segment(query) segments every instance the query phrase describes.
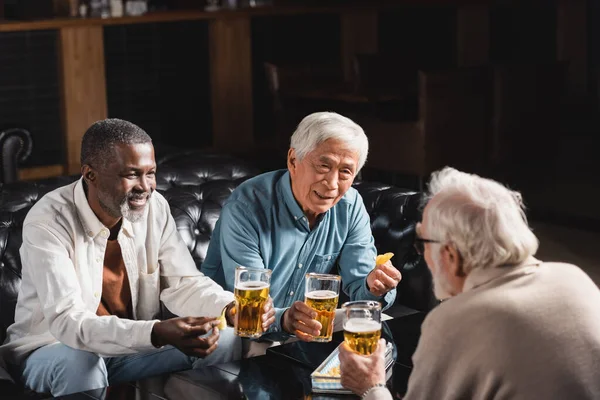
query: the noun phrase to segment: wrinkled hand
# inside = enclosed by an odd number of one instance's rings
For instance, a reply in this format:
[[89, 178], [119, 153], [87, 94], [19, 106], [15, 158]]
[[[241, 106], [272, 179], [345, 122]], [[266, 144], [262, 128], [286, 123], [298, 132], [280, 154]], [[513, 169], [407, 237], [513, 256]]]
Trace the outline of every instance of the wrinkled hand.
[[360, 397], [365, 391], [379, 383], [385, 384], [386, 380], [385, 364], [384, 363], [386, 342], [385, 339], [380, 339], [376, 351], [368, 356], [361, 355], [351, 350], [345, 342], [341, 345], [339, 354], [342, 386], [349, 389]]
[[289, 309], [284, 312], [283, 317], [283, 322], [282, 326], [285, 331], [291, 334], [295, 334], [300, 340], [309, 342], [313, 340], [313, 336], [319, 336], [321, 329], [321, 324], [313, 318], [317, 318], [317, 313], [304, 303], [300, 301], [296, 301]]
[[[219, 318], [189, 317], [183, 317], [181, 318], [175, 318], [155, 323], [152, 330], [151, 338], [152, 344], [156, 346], [171, 345], [188, 355], [204, 358], [211, 354], [218, 347], [219, 332], [218, 328], [219, 322]], [[203, 337], [198, 337], [208, 333], [212, 331], [210, 335]]]
[[370, 292], [376, 296], [380, 297], [396, 287], [402, 278], [401, 272], [392, 265], [391, 261], [387, 261], [386, 263], [378, 265], [367, 275], [367, 282]]

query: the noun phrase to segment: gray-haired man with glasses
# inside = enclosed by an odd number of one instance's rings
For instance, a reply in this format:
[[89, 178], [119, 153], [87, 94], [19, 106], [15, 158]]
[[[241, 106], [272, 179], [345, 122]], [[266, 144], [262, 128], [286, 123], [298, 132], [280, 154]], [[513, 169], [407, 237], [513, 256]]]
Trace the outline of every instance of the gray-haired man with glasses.
[[[539, 261], [533, 257], [538, 248], [538, 240], [527, 224], [520, 195], [497, 182], [450, 168], [446, 168], [432, 175], [422, 221], [416, 228], [415, 247], [424, 257], [433, 277], [435, 293], [438, 299], [448, 299], [431, 311], [423, 323], [420, 341], [413, 358], [414, 367], [410, 376], [406, 399], [597, 399], [600, 392], [600, 291], [591, 279], [575, 265]], [[340, 353], [342, 384], [368, 400], [392, 399], [384, 385], [383, 350], [366, 357], [354, 353], [343, 345]]]

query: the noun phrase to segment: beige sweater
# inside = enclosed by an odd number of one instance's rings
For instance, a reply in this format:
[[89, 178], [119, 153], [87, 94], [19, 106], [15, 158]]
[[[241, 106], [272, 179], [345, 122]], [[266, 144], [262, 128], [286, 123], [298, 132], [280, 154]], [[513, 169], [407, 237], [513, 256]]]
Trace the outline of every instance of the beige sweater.
[[560, 263], [544, 263], [532, 258], [518, 267], [504, 267], [475, 271], [468, 276], [463, 293], [442, 303], [428, 315], [424, 322], [418, 347], [413, 358], [414, 368], [410, 377], [406, 399], [434, 399], [439, 400], [462, 399], [550, 399], [600, 399], [600, 291], [587, 275], [576, 266]]

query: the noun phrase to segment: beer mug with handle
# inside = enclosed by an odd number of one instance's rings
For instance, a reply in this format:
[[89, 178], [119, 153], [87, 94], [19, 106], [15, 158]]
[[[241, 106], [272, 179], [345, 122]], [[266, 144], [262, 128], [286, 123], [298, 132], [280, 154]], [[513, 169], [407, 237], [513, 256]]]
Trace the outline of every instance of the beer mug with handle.
[[320, 334], [314, 337], [312, 341], [319, 342], [328, 342], [332, 340], [334, 318], [339, 296], [341, 277], [337, 275], [310, 273], [306, 275], [305, 302], [310, 308], [317, 312], [316, 320], [320, 322], [322, 326]]
[[236, 311], [234, 320], [235, 334], [241, 337], [256, 338], [260, 337], [263, 333], [262, 326], [262, 316], [264, 313], [264, 306], [268, 299], [270, 286], [271, 270], [260, 268], [249, 268], [240, 266], [236, 268], [234, 290]]
[[342, 308], [344, 315], [344, 339], [348, 346], [355, 352], [365, 355], [370, 355], [376, 350], [378, 342], [381, 336], [381, 303], [374, 301], [351, 301], [343, 304]]

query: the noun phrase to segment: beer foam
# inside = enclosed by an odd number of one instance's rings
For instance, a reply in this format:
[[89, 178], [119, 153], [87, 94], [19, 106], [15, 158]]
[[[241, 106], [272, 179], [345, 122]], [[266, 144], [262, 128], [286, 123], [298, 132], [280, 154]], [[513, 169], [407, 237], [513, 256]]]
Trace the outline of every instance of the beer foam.
[[373, 320], [369, 320], [360, 318], [351, 318], [344, 323], [344, 330], [349, 332], [358, 333], [371, 332], [376, 331], [381, 329], [381, 323]]
[[248, 281], [244, 282], [238, 282], [235, 288], [239, 290], [257, 290], [267, 288], [269, 287], [269, 284], [265, 282], [261, 281]]
[[336, 292], [328, 290], [316, 290], [308, 293], [306, 295], [307, 298], [316, 299], [332, 299], [337, 297], [338, 295]]

